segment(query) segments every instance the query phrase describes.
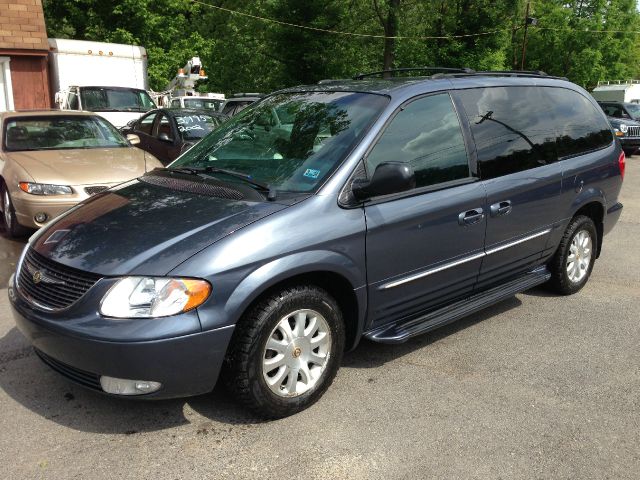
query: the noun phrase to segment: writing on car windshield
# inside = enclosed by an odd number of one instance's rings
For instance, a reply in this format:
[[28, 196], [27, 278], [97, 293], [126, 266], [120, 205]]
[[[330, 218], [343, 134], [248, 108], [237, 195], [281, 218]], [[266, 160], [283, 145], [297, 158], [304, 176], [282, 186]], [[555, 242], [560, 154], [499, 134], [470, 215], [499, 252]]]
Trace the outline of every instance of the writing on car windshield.
[[55, 116], [14, 118], [8, 119], [5, 124], [4, 145], [5, 149], [9, 151], [76, 149], [127, 147], [128, 143], [112, 125], [97, 116]]
[[252, 105], [239, 114], [227, 121], [173, 163], [171, 167], [210, 167], [236, 171], [247, 175], [253, 179], [274, 189], [295, 192], [313, 192], [332, 172], [341, 162], [388, 103], [388, 97], [375, 94], [337, 91], [333, 92], [301, 92], [276, 94]]
[[176, 123], [181, 136], [185, 140], [194, 140], [202, 138], [212, 130], [220, 123], [217, 118], [208, 115], [196, 114], [192, 114], [190, 115], [181, 115], [175, 117]]

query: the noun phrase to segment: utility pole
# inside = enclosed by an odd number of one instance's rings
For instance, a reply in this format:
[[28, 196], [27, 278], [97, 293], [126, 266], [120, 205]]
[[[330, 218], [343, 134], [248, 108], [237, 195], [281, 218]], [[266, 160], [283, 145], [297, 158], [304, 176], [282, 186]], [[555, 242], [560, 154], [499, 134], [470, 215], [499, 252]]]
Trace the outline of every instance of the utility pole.
[[525, 63], [526, 49], [526, 44], [529, 21], [530, 3], [531, 2], [527, 1], [525, 17], [524, 24], [524, 30], [522, 47], [521, 66], [521, 70], [524, 70]]

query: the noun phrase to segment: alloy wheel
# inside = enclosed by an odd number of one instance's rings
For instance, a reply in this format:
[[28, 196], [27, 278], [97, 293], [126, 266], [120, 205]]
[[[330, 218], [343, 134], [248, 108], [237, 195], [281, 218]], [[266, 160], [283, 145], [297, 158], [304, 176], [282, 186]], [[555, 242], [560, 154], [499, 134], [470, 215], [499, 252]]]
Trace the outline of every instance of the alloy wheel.
[[267, 340], [262, 358], [263, 370], [263, 378], [272, 392], [281, 397], [288, 397], [299, 396], [312, 389], [323, 375], [330, 357], [331, 345], [331, 333], [329, 325], [325, 318], [318, 312], [310, 309], [302, 309], [283, 316], [272, 331]]
[[585, 230], [579, 230], [574, 236], [571, 243], [569, 254], [567, 258], [566, 269], [569, 280], [575, 283], [582, 281], [587, 274], [592, 257], [592, 248], [593, 244], [590, 233]]

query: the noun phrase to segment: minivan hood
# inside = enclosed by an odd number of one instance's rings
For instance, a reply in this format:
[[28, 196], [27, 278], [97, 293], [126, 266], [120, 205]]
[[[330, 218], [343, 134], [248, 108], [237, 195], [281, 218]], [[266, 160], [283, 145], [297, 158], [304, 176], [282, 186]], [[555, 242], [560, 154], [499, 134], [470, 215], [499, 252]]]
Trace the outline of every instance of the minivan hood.
[[96, 195], [39, 232], [32, 241], [32, 246], [36, 251], [52, 260], [74, 268], [107, 276], [132, 274], [143, 275], [164, 275], [194, 254], [236, 230], [286, 207], [274, 202], [257, 202], [242, 200], [232, 200], [175, 190], [134, 180], [102, 194]]
[[37, 182], [53, 184], [72, 185], [112, 184], [124, 182], [143, 175], [146, 169], [145, 158], [145, 152], [135, 147], [71, 149], [10, 152], [6, 153], [16, 162]]

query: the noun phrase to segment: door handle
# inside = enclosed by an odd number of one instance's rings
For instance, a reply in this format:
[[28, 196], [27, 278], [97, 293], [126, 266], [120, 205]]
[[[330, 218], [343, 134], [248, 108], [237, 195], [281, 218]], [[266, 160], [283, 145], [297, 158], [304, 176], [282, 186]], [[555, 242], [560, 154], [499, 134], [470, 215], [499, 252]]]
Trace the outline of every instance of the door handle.
[[460, 213], [458, 217], [458, 221], [461, 226], [471, 225], [479, 222], [483, 220], [484, 216], [483, 209], [481, 208], [477, 208]]
[[490, 205], [490, 213], [492, 217], [502, 216], [509, 214], [512, 210], [512, 205], [510, 200], [503, 201]]

